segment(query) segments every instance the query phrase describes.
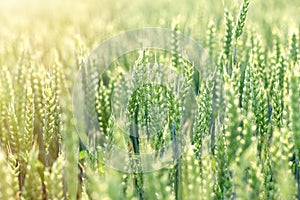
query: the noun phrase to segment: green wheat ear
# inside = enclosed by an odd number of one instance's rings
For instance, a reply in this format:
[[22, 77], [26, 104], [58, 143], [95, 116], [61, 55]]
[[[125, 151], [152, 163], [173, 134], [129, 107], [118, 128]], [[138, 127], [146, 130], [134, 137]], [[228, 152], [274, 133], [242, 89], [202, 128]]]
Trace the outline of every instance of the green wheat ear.
[[250, 0], [244, 0], [241, 7], [239, 15], [236, 26], [235, 31], [235, 32], [234, 36], [235, 40], [239, 40], [237, 39], [242, 35], [246, 19], [247, 15], [250, 2]]
[[297, 62], [299, 59], [299, 48], [297, 42], [297, 37], [295, 33], [292, 36], [291, 41], [290, 54], [290, 58], [293, 63], [297, 63]]
[[223, 50], [226, 57], [225, 58], [229, 60], [231, 59], [231, 51], [233, 35], [233, 19], [231, 15], [228, 11], [225, 11], [225, 17], [226, 25], [225, 36]]
[[97, 112], [100, 129], [100, 132], [105, 135], [107, 135], [107, 130], [110, 113], [110, 97], [109, 95], [110, 91], [104, 84], [103, 80], [101, 78], [99, 82], [96, 87], [97, 87], [95, 96], [96, 108], [96, 112]]
[[17, 120], [19, 125], [23, 125], [24, 113], [26, 97], [26, 94], [24, 88], [25, 82], [27, 77], [26, 76], [26, 67], [24, 55], [27, 52], [23, 52], [17, 66], [16, 72], [14, 75], [14, 88], [15, 104]]
[[23, 190], [22, 191], [22, 197], [25, 199], [42, 199], [43, 195], [41, 174], [40, 174], [43, 170], [43, 165], [38, 159], [38, 150], [36, 145], [35, 144], [31, 151], [28, 158], [28, 162], [27, 166], [26, 173]]
[[248, 11], [249, 3], [250, 5], [250, 0], [244, 0], [241, 6], [241, 7], [238, 19], [237, 18], [236, 26], [234, 32], [234, 50], [233, 61], [235, 65], [237, 61], [237, 42], [240, 36], [242, 35], [245, 24], [246, 19]]
[[173, 22], [174, 24], [172, 28], [173, 32], [172, 33], [172, 42], [171, 46], [172, 50], [172, 66], [180, 71], [182, 71], [182, 58], [181, 60], [180, 38], [179, 39], [180, 33], [179, 26], [178, 22]]
[[233, 21], [232, 17], [226, 9], [224, 14], [225, 22], [225, 27], [226, 25], [225, 32], [225, 36], [223, 42], [223, 47], [221, 56], [219, 60], [218, 66], [221, 73], [222, 73], [225, 71], [229, 74], [231, 75], [232, 71], [232, 52], [231, 47], [232, 49], [233, 31]]
[[233, 185], [232, 182], [232, 178], [230, 177], [230, 173], [228, 155], [228, 145], [225, 136], [225, 131], [223, 127], [218, 124], [216, 125], [217, 129], [216, 131], [218, 135], [217, 136], [217, 141], [215, 149], [216, 153], [214, 157], [215, 166], [214, 169], [213, 168], [216, 178], [216, 179], [215, 183], [213, 187], [214, 199], [230, 199], [232, 196], [232, 189]]
[[[298, 188], [298, 192], [300, 191], [300, 162], [299, 164], [300, 156], [300, 99], [300, 92], [299, 88], [300, 80], [300, 68], [299, 66], [295, 66], [295, 67], [292, 71], [290, 81], [290, 92], [291, 94], [290, 99], [291, 105], [290, 103], [291, 113], [291, 126], [292, 124], [291, 131], [293, 132], [294, 146], [295, 150], [294, 151], [295, 155], [295, 159], [294, 163], [295, 167], [294, 171], [297, 184]], [[300, 193], [298, 193], [298, 197], [299, 199], [300, 197]]]
[[209, 55], [211, 60], [214, 61], [215, 57], [216, 49], [216, 27], [213, 21], [210, 21], [208, 25], [208, 28], [206, 40], [206, 46], [208, 47], [209, 51]]
[[15, 158], [10, 157], [12, 158], [7, 159], [5, 154], [3, 153], [1, 149], [0, 154], [0, 175], [2, 179], [0, 182], [0, 193], [1, 199], [13, 200], [19, 197], [18, 176], [18, 166]]
[[63, 199], [64, 197], [63, 178], [63, 168], [64, 164], [63, 155], [60, 155], [57, 159], [53, 164], [51, 168], [47, 168], [44, 172], [44, 183], [46, 187], [47, 198], [50, 199], [56, 200]]
[[34, 107], [34, 101], [33, 92], [31, 86], [28, 84], [27, 83], [26, 90], [26, 96], [25, 115], [25, 121], [23, 130], [24, 132], [23, 137], [21, 138], [23, 145], [23, 153], [26, 155], [28, 155], [31, 149], [34, 139], [34, 112], [35, 114]]
[[227, 143], [227, 145], [231, 148], [228, 148], [228, 160], [230, 161], [235, 160], [236, 155], [241, 138], [241, 111], [238, 104], [239, 104], [238, 97], [235, 93], [237, 91], [237, 87], [232, 84], [234, 84], [232, 80], [228, 77], [227, 80], [225, 78], [225, 86], [224, 84], [225, 92], [225, 102], [226, 100], [225, 109], [225, 120], [224, 124], [225, 128], [225, 136]]
[[1, 137], [1, 144], [3, 148], [4, 152], [9, 145], [10, 147], [11, 137], [10, 135], [12, 127], [10, 127], [11, 116], [10, 115], [10, 108], [13, 101], [14, 103], [14, 93], [12, 81], [11, 74], [6, 66], [4, 66], [1, 71], [0, 74], [1, 74], [0, 79], [1, 87], [0, 92], [1, 90], [1, 97], [0, 101], [1, 109], [0, 113], [1, 117], [0, 125], [1, 131], [0, 135]]
[[46, 166], [49, 164], [53, 163], [53, 161], [57, 157], [59, 149], [59, 145], [58, 143], [60, 139], [61, 135], [60, 128], [61, 109], [59, 104], [57, 87], [54, 79], [49, 73], [46, 79], [45, 84], [43, 90], [44, 114], [43, 112], [43, 134], [44, 138], [45, 152], [47, 157], [47, 161]]
[[10, 103], [8, 110], [8, 121], [10, 125], [9, 130], [9, 139], [10, 137], [9, 145], [13, 153], [19, 155], [20, 151], [20, 142], [21, 134], [20, 136], [19, 126], [17, 120], [15, 107], [11, 104]]
[[292, 145], [289, 141], [290, 135], [292, 133], [285, 133], [285, 131], [279, 131], [276, 127], [273, 133], [273, 138], [270, 144], [270, 156], [272, 160], [273, 174], [275, 185], [275, 191], [278, 196], [282, 198], [292, 199], [295, 194], [296, 188], [296, 182], [293, 176], [292, 171], [289, 167], [289, 162], [290, 158], [289, 153], [290, 150]]
[[203, 151], [203, 141], [206, 136], [210, 134], [210, 121], [212, 113], [212, 84], [210, 83], [206, 83], [206, 85], [203, 81], [201, 84], [199, 96], [197, 98], [197, 110], [195, 118], [195, 122], [193, 126], [194, 130], [193, 128], [192, 142], [194, 146], [196, 155], [199, 159], [202, 157]]

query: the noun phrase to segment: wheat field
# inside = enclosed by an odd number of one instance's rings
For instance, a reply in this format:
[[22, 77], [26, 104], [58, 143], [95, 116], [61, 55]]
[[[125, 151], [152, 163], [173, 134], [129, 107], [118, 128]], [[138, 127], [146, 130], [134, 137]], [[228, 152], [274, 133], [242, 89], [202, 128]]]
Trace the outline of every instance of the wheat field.
[[[68, 0], [64, 1], [14, 0], [8, 1], [0, 0], [0, 199], [42, 199], [46, 200], [63, 199], [218, 199], [300, 199], [300, 0], [276, 0], [218, 0], [210, 1], [174, 0], [150, 1]], [[155, 27], [170, 31], [171, 51], [143, 48], [125, 54], [112, 61], [102, 74], [93, 71], [95, 66], [86, 65], [86, 60], [102, 42], [125, 31], [141, 29], [146, 27]], [[191, 61], [179, 45], [180, 35], [186, 35], [203, 48], [207, 61], [202, 68]], [[148, 154], [156, 159], [167, 158], [155, 164], [144, 165], [143, 161], [149, 159]], [[75, 85], [80, 83], [85, 93], [77, 93]], [[91, 111], [95, 111], [96, 120], [91, 121]], [[205, 75], [197, 70], [206, 68]], [[117, 148], [123, 153], [116, 153]]]

